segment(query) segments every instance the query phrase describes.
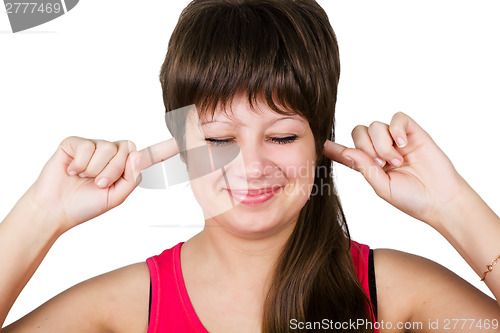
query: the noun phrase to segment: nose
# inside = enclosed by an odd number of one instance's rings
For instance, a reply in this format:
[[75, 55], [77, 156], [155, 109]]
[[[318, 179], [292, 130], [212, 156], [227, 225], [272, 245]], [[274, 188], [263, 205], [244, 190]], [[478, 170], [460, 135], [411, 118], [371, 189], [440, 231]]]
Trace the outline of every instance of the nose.
[[240, 154], [231, 164], [231, 172], [242, 181], [245, 181], [249, 184], [262, 182], [272, 174], [277, 168], [270, 158], [269, 153], [263, 146], [263, 143], [258, 143], [251, 141], [240, 145]]

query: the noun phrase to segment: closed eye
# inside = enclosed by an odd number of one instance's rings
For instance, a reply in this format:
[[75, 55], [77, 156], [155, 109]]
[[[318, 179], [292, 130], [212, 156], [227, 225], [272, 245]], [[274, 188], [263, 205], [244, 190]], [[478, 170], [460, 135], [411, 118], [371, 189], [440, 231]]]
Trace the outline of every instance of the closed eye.
[[[294, 142], [297, 138], [297, 137], [298, 136], [294, 135], [292, 136], [280, 138], [274, 137], [270, 137], [269, 140], [270, 141], [274, 143], [282, 144], [286, 144]], [[206, 141], [216, 146], [222, 146], [230, 143], [235, 139], [223, 139], [205, 138]]]

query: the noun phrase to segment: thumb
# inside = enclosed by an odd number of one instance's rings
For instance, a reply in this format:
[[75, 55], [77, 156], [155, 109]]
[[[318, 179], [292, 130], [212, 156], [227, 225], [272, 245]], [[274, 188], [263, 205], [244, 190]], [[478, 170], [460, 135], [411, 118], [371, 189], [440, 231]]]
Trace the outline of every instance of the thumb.
[[132, 151], [129, 155], [127, 159], [126, 166], [123, 177], [131, 185], [129, 185], [132, 189], [139, 185], [142, 179], [141, 169], [139, 165], [140, 163], [141, 153], [138, 151]]
[[357, 171], [361, 173], [367, 181], [372, 187], [379, 197], [386, 198], [390, 192], [389, 189], [389, 183], [390, 179], [386, 172], [371, 157], [365, 152], [359, 149], [349, 148], [344, 149], [341, 155], [347, 159], [352, 159], [352, 168]]
[[138, 185], [141, 182], [142, 176], [139, 170], [136, 165], [137, 163], [138, 153], [135, 149], [131, 151], [127, 158], [124, 172], [121, 178], [110, 188], [110, 192], [108, 202], [111, 208], [115, 207], [121, 204], [131, 193]]

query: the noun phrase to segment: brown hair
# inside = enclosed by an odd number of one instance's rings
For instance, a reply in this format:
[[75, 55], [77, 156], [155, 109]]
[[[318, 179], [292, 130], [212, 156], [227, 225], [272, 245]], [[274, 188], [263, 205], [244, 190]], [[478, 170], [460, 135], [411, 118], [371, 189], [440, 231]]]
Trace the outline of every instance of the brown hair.
[[[168, 51], [160, 73], [164, 103], [167, 112], [195, 103], [201, 114], [214, 113], [217, 106], [224, 108], [240, 90], [246, 91], [251, 107], [262, 95], [271, 109], [280, 114], [297, 113], [307, 119], [315, 139], [316, 157], [316, 170], [327, 170], [315, 173], [314, 188], [330, 190], [312, 195], [301, 210], [293, 232], [279, 255], [263, 310], [262, 332], [289, 332], [291, 320], [312, 322], [328, 319], [338, 323], [361, 319], [369, 320], [369, 301], [359, 282], [350, 253], [350, 237], [345, 218], [331, 175], [331, 161], [322, 154], [325, 140], [334, 140], [334, 115], [340, 69], [338, 48], [335, 35], [324, 10], [313, 0], [194, 0], [183, 10], [169, 42]], [[176, 139], [182, 152], [185, 148], [183, 127], [170, 125], [169, 129]], [[177, 119], [169, 124], [184, 124]], [[356, 332], [369, 332], [364, 328]]]

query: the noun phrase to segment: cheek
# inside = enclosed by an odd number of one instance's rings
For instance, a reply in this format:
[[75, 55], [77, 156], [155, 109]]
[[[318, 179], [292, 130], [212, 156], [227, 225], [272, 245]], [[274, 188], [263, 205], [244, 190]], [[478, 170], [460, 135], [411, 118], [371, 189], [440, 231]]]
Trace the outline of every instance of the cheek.
[[231, 200], [229, 196], [223, 194], [218, 190], [219, 186], [218, 185], [222, 177], [222, 172], [219, 170], [210, 174], [194, 179], [190, 181], [191, 188], [196, 199], [203, 211], [204, 218], [206, 219], [215, 217], [228, 211], [235, 207], [235, 203]]
[[276, 161], [276, 165], [281, 169], [286, 177], [290, 180], [294, 180], [295, 182], [306, 183], [310, 183], [314, 181], [314, 173], [315, 153], [314, 146], [306, 145], [296, 145], [296, 147], [288, 149], [278, 149], [273, 153], [274, 161]]

